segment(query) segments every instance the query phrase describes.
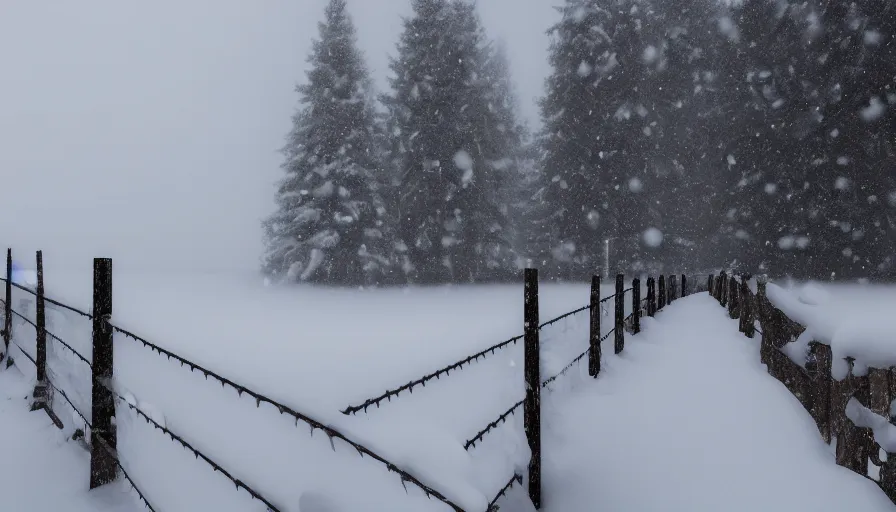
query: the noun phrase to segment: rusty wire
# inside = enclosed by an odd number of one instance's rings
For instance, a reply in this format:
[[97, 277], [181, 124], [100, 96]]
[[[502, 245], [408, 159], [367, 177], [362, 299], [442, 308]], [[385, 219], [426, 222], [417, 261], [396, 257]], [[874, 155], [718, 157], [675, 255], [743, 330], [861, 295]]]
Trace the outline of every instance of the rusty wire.
[[408, 481], [422, 490], [427, 498], [433, 498], [449, 506], [457, 512], [465, 512], [462, 508], [438, 491], [424, 483], [414, 476], [365, 446], [352, 440], [337, 430], [291, 408], [222, 376], [148, 341], [143, 338], [110, 323], [112, 329], [136, 341], [166, 357], [177, 361], [183, 366], [188, 367], [191, 372], [197, 371], [203, 374], [206, 380], [210, 377], [220, 383], [223, 387], [228, 386], [237, 391], [238, 395], [246, 394], [255, 399], [257, 408], [263, 403], [271, 405], [277, 409], [281, 415], [285, 414], [295, 419], [296, 426], [300, 421], [310, 426], [312, 437], [315, 430], [321, 430], [328, 436], [331, 446], [335, 451], [334, 438], [339, 439], [355, 449], [362, 457], [366, 455], [385, 466], [387, 470], [398, 474], [403, 484]]
[[497, 510], [495, 506], [499, 499], [505, 495], [508, 490], [512, 488], [515, 483], [522, 485], [523, 482], [522, 475], [518, 474], [514, 474], [508, 482], [498, 493], [492, 500], [488, 505], [486, 512], [492, 512]]
[[488, 433], [499, 425], [505, 422], [508, 417], [516, 412], [516, 410], [524, 404], [525, 400], [521, 400], [499, 416], [497, 419], [490, 423], [483, 429], [477, 433], [474, 437], [466, 441], [464, 445], [465, 450], [469, 451], [471, 448], [475, 447], [476, 442], [481, 441], [484, 437]]
[[371, 406], [375, 405], [378, 409], [380, 405], [384, 400], [391, 401], [391, 398], [398, 395], [404, 391], [413, 392], [413, 388], [419, 385], [425, 387], [427, 382], [434, 379], [438, 379], [443, 375], [450, 376], [450, 371], [463, 368], [463, 366], [493, 354], [497, 351], [517, 342], [524, 338], [523, 334], [495, 345], [425, 376], [393, 389], [387, 391], [376, 397], [368, 399], [358, 405], [351, 405], [340, 411], [346, 415], [352, 415], [362, 411], [365, 412]]
[[106, 385], [97, 380], [102, 385], [120, 401], [126, 405], [149, 424], [180, 444], [194, 455], [197, 459], [201, 459], [212, 467], [215, 472], [219, 472], [234, 483], [237, 490], [242, 489], [249, 493], [251, 497], [263, 503], [272, 512], [279, 512], [280, 509], [275, 506], [257, 492], [242, 481], [236, 478], [220, 465], [194, 447], [180, 436], [154, 420], [143, 411], [131, 403], [124, 397]]
[[[44, 295], [45, 302], [49, 303], [80, 315], [89, 319], [93, 319], [92, 315], [77, 308], [68, 305], [48, 297]], [[9, 281], [10, 285], [34, 296], [38, 296], [36, 292], [15, 282]], [[0, 282], [7, 282], [6, 278], [0, 277]]]
[[[88, 360], [75, 349], [63, 340], [48, 330], [44, 329], [44, 332], [51, 338], [59, 343], [89, 367], [92, 368], [92, 363]], [[25, 316], [11, 308], [10, 309], [11, 312], [36, 329], [38, 329], [37, 325]]]

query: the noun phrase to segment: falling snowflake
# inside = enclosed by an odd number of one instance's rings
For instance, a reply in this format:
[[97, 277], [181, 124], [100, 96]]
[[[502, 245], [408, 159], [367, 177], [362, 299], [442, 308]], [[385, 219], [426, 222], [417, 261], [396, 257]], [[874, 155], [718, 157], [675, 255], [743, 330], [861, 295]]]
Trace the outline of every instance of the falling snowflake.
[[764, 188], [765, 192], [770, 195], [775, 193], [777, 190], [777, 184], [773, 183], [767, 183]]
[[835, 188], [838, 190], [845, 190], [849, 188], [849, 180], [845, 177], [841, 177], [836, 178], [835, 184]]
[[650, 227], [643, 232], [642, 237], [644, 242], [647, 246], [656, 248], [662, 244], [664, 236], [662, 232], [658, 229], [654, 227]]
[[634, 177], [629, 180], [628, 185], [630, 192], [637, 193], [643, 191], [643, 183], [638, 177]]
[[598, 211], [594, 210], [591, 210], [586, 217], [588, 224], [592, 229], [596, 229], [598, 227], [600, 219], [600, 215]]

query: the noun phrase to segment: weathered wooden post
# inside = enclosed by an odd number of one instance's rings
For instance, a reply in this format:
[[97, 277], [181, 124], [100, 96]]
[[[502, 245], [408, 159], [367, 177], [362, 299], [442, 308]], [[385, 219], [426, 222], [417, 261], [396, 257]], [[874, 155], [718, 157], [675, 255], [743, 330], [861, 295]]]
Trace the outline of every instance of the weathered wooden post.
[[592, 277], [590, 300], [590, 325], [589, 342], [590, 346], [588, 362], [589, 372], [589, 376], [596, 378], [600, 371], [601, 345], [600, 347], [601, 328], [600, 289], [601, 281], [600, 276], [596, 275]]
[[661, 275], [659, 276], [658, 297], [658, 305], [657, 309], [661, 310], [666, 306], [666, 301], [668, 297], [666, 289], [665, 276]]
[[675, 300], [677, 299], [677, 292], [676, 287], [677, 289], [676, 275], [670, 273], [668, 280], [668, 297], [667, 304], [671, 304]]
[[715, 297], [714, 277], [713, 273], [708, 276], [707, 286], [707, 290], [709, 294], [711, 297]]
[[651, 277], [648, 277], [647, 282], [647, 313], [649, 317], [654, 317], [656, 312], [657, 305], [656, 298], [656, 285], [655, 278]]
[[766, 290], [767, 279], [765, 275], [757, 276], [756, 308], [755, 313], [760, 322], [762, 330], [761, 338], [760, 359], [762, 363], [767, 365], [768, 369], [771, 374], [771, 351], [773, 350], [772, 339], [775, 337], [777, 328], [769, 320]]
[[617, 274], [616, 279], [615, 310], [614, 350], [616, 355], [620, 353], [624, 350], [624, 322], [625, 318], [624, 309], [624, 300], [625, 296], [624, 281], [624, 274]]
[[738, 308], [738, 295], [737, 297], [738, 287], [737, 282], [733, 274], [729, 277], [728, 296], [728, 311], [730, 319], [736, 319], [739, 313]]
[[5, 354], [9, 357], [9, 346], [12, 335], [12, 275], [12, 259], [11, 248], [7, 250], [6, 271], [4, 313], [4, 323], [3, 336], [5, 347]]
[[47, 357], [46, 338], [44, 283], [43, 278], [42, 251], [38, 250], [36, 254], [37, 279], [36, 300], [36, 383], [33, 392], [33, 399], [31, 411], [47, 408], [48, 396], [46, 365]]
[[755, 320], [754, 305], [755, 301], [749, 286], [749, 281], [752, 277], [748, 274], [744, 274], [742, 277], [740, 299], [740, 331], [745, 334], [748, 338], [754, 338], [755, 330], [754, 324]]
[[640, 330], [641, 302], [640, 278], [634, 278], [632, 284], [632, 330], [633, 334], [638, 334]]
[[92, 408], [90, 490], [111, 482], [116, 479], [117, 431], [114, 423], [115, 407], [114, 396], [108, 386], [112, 386], [113, 368], [113, 333], [109, 322], [112, 314], [112, 260], [107, 258], [94, 258], [93, 333], [93, 357]]
[[720, 303], [723, 307], [727, 307], [727, 293], [729, 284], [728, 281], [728, 276], [726, 272], [722, 271], [720, 275], [719, 299]]
[[685, 297], [688, 295], [688, 291], [687, 284], [688, 284], [686, 275], [682, 273], [681, 278], [681, 297]]
[[528, 469], [528, 489], [530, 499], [536, 509], [540, 509], [541, 503], [541, 452], [540, 423], [540, 392], [541, 388], [540, 375], [539, 318], [538, 283], [538, 273], [537, 269], [526, 268], [524, 273], [524, 373], [526, 388], [524, 407], [524, 428], [531, 454]]

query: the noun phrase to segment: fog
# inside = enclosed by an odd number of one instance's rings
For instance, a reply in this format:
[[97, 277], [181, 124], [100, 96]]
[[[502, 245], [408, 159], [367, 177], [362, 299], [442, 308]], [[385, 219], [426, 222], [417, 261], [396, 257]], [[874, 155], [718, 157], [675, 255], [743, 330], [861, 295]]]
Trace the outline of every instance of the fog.
[[[46, 261], [56, 267], [82, 267], [98, 256], [116, 258], [116, 267], [138, 270], [256, 270], [262, 246], [260, 220], [272, 211], [274, 184], [280, 175], [280, 149], [298, 99], [293, 86], [304, 78], [305, 60], [326, 0], [158, 0], [138, 3], [109, 0], [83, 0], [76, 2], [30, 2], [22, 0], [0, 2], [0, 247], [12, 246], [20, 259], [31, 259], [30, 251], [43, 248]], [[558, 2], [543, 0], [486, 0], [478, 4], [490, 36], [506, 40], [522, 116], [533, 126], [538, 125], [536, 100], [548, 72], [546, 28], [558, 17], [551, 6]], [[388, 62], [401, 28], [401, 16], [410, 12], [410, 0], [349, 0], [361, 43], [379, 91], [387, 89]]]

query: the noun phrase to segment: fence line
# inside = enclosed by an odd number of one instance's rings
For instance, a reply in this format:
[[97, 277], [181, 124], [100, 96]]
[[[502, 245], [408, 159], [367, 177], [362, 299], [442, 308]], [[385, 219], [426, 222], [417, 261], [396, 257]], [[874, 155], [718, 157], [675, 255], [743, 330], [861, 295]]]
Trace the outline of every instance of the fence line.
[[[6, 321], [3, 335], [7, 345], [12, 338], [12, 316], [16, 316], [37, 330], [38, 353], [45, 351], [46, 335], [72, 353], [92, 369], [94, 392], [93, 421], [89, 421], [63, 390], [56, 387], [44, 374], [46, 362], [32, 357], [13, 341], [20, 350], [38, 369], [39, 380], [35, 392], [36, 404], [39, 386], [48, 386], [62, 396], [91, 432], [91, 488], [115, 480], [115, 467], [121, 472], [149, 510], [155, 510], [124, 469], [115, 449], [117, 438], [113, 422], [115, 401], [123, 402], [139, 417], [205, 462], [255, 499], [263, 503], [272, 512], [279, 510], [274, 504], [196, 448], [183, 437], [157, 422], [112, 388], [112, 334], [118, 333], [187, 368], [236, 391], [238, 396], [245, 394], [253, 398], [258, 409], [264, 403], [273, 406], [277, 411], [309, 426], [311, 436], [316, 429], [325, 432], [334, 451], [334, 439], [339, 439], [355, 449], [361, 457], [368, 456], [398, 475], [404, 488], [408, 482], [422, 490], [428, 498], [435, 499], [460, 512], [465, 511], [446, 496], [372, 450], [311, 417], [208, 369], [111, 322], [111, 260], [95, 259], [94, 274], [94, 306], [91, 314], [46, 297], [43, 292], [43, 276], [41, 260], [38, 252], [38, 288], [36, 292], [11, 281], [11, 249], [7, 254], [7, 276], [6, 281], [7, 296], [3, 303]], [[526, 397], [513, 405], [463, 444], [469, 451], [522, 407], [524, 411], [524, 426], [532, 454], [529, 464], [529, 496], [536, 508], [541, 507], [540, 389], [546, 388], [587, 356], [589, 360], [589, 375], [596, 378], [600, 371], [601, 343], [614, 336], [615, 354], [624, 350], [624, 333], [640, 333], [640, 318], [645, 312], [649, 317], [677, 298], [676, 276], [670, 276], [666, 287], [666, 276], [659, 276], [659, 294], [652, 276], [647, 283], [647, 297], [641, 299], [640, 279], [634, 279], [630, 288], [624, 288], [624, 275], [616, 275], [616, 294], [600, 298], [600, 277], [592, 278], [592, 292], [589, 304], [542, 323], [538, 322], [538, 277], [535, 269], [525, 271], [524, 333], [499, 343], [399, 387], [340, 411], [347, 415], [361, 412], [414, 388], [464, 367], [523, 340], [526, 355], [524, 366]], [[571, 316], [589, 310], [590, 320], [589, 347], [556, 374], [543, 381], [540, 380], [539, 334], [543, 329]], [[42, 313], [45, 301], [92, 320], [94, 333], [93, 362], [56, 335], [46, 331]], [[13, 287], [35, 296], [38, 302], [38, 319], [35, 323], [11, 307], [11, 291]], [[605, 313], [604, 304], [615, 300], [614, 326], [601, 336], [601, 316]], [[523, 476], [515, 473], [489, 504], [487, 510], [492, 511], [500, 499], [516, 484], [523, 484]], [[625, 299], [631, 293], [631, 314], [624, 315]], [[682, 275], [679, 297], [687, 294], [686, 277]], [[42, 407], [53, 417], [52, 408], [48, 400]], [[96, 403], [97, 397], [109, 396], [109, 403]], [[98, 421], [111, 425], [102, 429], [96, 427]]]
[[[427, 497], [444, 503], [456, 511], [464, 512], [462, 508], [440, 492], [369, 448], [351, 439], [337, 430], [293, 409], [222, 376], [217, 373], [157, 345], [127, 330], [110, 323], [108, 314], [90, 316], [94, 321], [94, 360], [97, 356], [98, 339], [103, 337], [103, 331], [118, 332], [171, 359], [174, 359], [191, 371], [197, 371], [220, 382], [222, 387], [229, 386], [237, 391], [238, 396], [246, 394], [255, 399], [258, 408], [263, 402], [273, 406], [281, 413], [293, 417], [297, 426], [300, 421], [310, 426], [312, 437], [315, 430], [322, 430], [330, 440], [331, 447], [335, 450], [334, 439], [339, 439], [355, 449], [362, 457], [367, 456], [385, 466], [388, 471], [398, 474], [404, 487], [409, 482], [422, 490]], [[114, 428], [109, 429], [113, 442], [97, 433], [95, 426], [98, 409], [94, 403], [94, 422], [89, 422], [60, 389], [59, 391], [91, 430], [91, 443], [91, 488], [106, 483], [115, 479], [114, 470], [107, 481], [94, 482], [106, 468], [96, 467], [104, 459], [122, 471], [147, 508], [154, 510], [145, 496], [127, 475], [117, 456]], [[96, 364], [92, 365], [94, 386], [100, 386], [113, 397], [123, 401], [139, 415], [211, 465], [216, 471], [220, 471], [234, 482], [237, 489], [242, 488], [261, 501], [273, 512], [279, 510], [243, 482], [234, 478], [208, 457], [197, 451], [182, 438], [154, 421], [115, 392], [104, 382], [111, 381], [111, 375], [100, 375]], [[95, 270], [94, 310], [107, 299], [111, 291], [111, 260], [95, 259]], [[10, 296], [3, 302], [5, 318], [7, 318], [4, 340], [12, 338], [12, 324], [8, 321], [13, 315], [29, 320], [24, 315], [12, 309]], [[37, 323], [29, 322], [38, 332], [38, 345], [40, 350], [41, 332], [46, 333], [39, 314]], [[40, 361], [32, 357], [13, 341], [16, 346], [38, 367], [39, 375], [43, 369]], [[58, 389], [47, 378], [38, 381], [38, 386], [49, 385], [54, 389]], [[11, 275], [11, 249], [8, 253], [7, 275]], [[49, 404], [42, 406], [51, 417], [55, 416]], [[35, 293], [40, 308], [44, 299], [42, 293]], [[42, 291], [42, 272], [38, 271], [39, 286], [37, 290]], [[105, 355], [111, 364], [111, 342]], [[11, 288], [11, 281], [7, 281], [7, 289]], [[109, 422], [114, 414], [112, 406]], [[77, 308], [65, 308], [77, 312]], [[40, 268], [40, 256], [37, 262]]]
[[[739, 277], [723, 272], [716, 278], [710, 276], [708, 287], [712, 296], [727, 309], [730, 318], [739, 320], [738, 330], [749, 338], [761, 335], [760, 360], [766, 366], [768, 373], [784, 384], [810, 414], [818, 427], [820, 436], [826, 443], [835, 442], [835, 462], [876, 483], [892, 501], [896, 504], [896, 453], [888, 452], [876, 441], [873, 429], [858, 425], [845, 413], [850, 399], [856, 399], [862, 407], [893, 425], [890, 407], [896, 395], [896, 368], [868, 368], [866, 375], [858, 376], [853, 373], [853, 358], [845, 357], [849, 370], [847, 377], [839, 381], [832, 376], [833, 355], [829, 345], [813, 340], [808, 344], [809, 348], [802, 365], [782, 350], [784, 346], [797, 340], [807, 328], [791, 319], [773, 304], [766, 294], [767, 276], [759, 276], [755, 294], [748, 285], [752, 276], [744, 275]], [[879, 470], [879, 477], [875, 479], [868, 474], [871, 465]], [[887, 454], [884, 460], [880, 455], [880, 450]], [[755, 328], [757, 320], [763, 329]]]

